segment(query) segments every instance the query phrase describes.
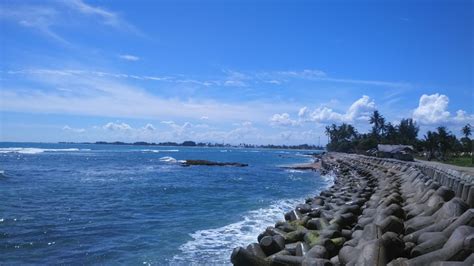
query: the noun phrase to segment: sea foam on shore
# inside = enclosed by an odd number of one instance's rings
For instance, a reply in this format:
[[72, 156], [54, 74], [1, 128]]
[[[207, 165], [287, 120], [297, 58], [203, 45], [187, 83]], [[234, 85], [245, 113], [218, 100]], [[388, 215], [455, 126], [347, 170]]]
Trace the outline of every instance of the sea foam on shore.
[[[243, 215], [242, 220], [217, 228], [199, 230], [190, 234], [193, 239], [180, 246], [181, 254], [174, 256], [171, 263], [189, 262], [202, 263], [208, 260], [219, 265], [226, 264], [230, 264], [229, 257], [234, 247], [242, 246], [255, 241], [258, 235], [268, 226], [278, 221], [284, 220], [283, 214], [291, 210], [298, 204], [303, 203], [306, 197], [300, 198], [280, 200], [276, 201], [267, 207], [250, 211]], [[323, 187], [306, 196], [308, 197], [315, 196], [332, 185], [334, 181], [334, 175], [330, 174], [317, 177], [323, 179], [327, 184]]]

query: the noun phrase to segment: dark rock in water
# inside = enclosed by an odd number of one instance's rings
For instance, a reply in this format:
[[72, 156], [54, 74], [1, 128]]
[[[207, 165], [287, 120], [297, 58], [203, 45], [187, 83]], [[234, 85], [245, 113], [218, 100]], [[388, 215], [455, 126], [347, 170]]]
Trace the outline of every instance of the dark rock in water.
[[249, 165], [247, 164], [240, 163], [234, 162], [217, 162], [205, 160], [187, 160], [181, 164], [183, 165], [182, 166], [200, 165], [205, 166], [228, 166], [241, 167], [245, 167]]

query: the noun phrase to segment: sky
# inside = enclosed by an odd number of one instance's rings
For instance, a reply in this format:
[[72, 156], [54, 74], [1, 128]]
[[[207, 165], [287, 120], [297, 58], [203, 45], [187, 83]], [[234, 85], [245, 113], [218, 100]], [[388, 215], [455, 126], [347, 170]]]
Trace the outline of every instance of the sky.
[[188, 140], [232, 143], [275, 144], [326, 144], [324, 129], [327, 124], [352, 123], [361, 133], [369, 131], [368, 115], [378, 109], [388, 122], [397, 123], [403, 118], [413, 118], [420, 127], [420, 137], [428, 130], [445, 125], [458, 136], [463, 125], [474, 122], [473, 106], [474, 100], [474, 5], [472, 1], [258, 1], [144, 1], [109, 0], [19, 1], [2, 0], [0, 6], [0, 141], [50, 142], [65, 141], [146, 141], [155, 142]]

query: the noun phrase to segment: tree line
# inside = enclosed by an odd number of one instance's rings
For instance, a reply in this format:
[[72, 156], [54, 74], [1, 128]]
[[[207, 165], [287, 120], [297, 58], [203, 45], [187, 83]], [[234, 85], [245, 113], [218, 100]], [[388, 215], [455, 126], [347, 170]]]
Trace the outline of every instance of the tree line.
[[326, 127], [325, 132], [329, 139], [327, 150], [333, 151], [364, 154], [368, 151], [377, 147], [378, 144], [393, 144], [412, 145], [415, 151], [425, 155], [426, 159], [430, 160], [434, 159], [444, 161], [454, 156], [467, 156], [472, 155], [473, 150], [471, 137], [472, 131], [472, 127], [469, 123], [460, 129], [463, 137], [459, 139], [449, 130], [444, 126], [440, 126], [436, 130], [427, 132], [422, 138], [418, 138], [419, 127], [413, 119], [403, 119], [397, 124], [387, 123], [384, 117], [376, 110], [370, 115], [369, 122], [372, 126], [370, 132], [366, 133], [359, 133], [353, 125], [345, 123], [339, 125], [333, 124]]

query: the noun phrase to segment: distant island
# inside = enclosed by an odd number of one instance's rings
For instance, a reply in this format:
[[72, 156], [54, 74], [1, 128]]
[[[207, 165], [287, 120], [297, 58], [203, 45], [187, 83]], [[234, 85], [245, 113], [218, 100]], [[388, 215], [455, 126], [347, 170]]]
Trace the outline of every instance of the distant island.
[[90, 144], [113, 145], [124, 145], [157, 146], [173, 146], [196, 147], [223, 147], [246, 148], [257, 148], [280, 149], [289, 149], [312, 150], [324, 150], [324, 147], [316, 145], [303, 144], [297, 145], [275, 145], [271, 144], [265, 145], [257, 145], [241, 143], [242, 144], [235, 145], [220, 143], [216, 143], [206, 142], [208, 143], [201, 142], [189, 141], [185, 141], [181, 143], [173, 142], [162, 142], [158, 143], [141, 141], [130, 143], [118, 141], [111, 142], [101, 141], [95, 142], [57, 142], [60, 144]]

